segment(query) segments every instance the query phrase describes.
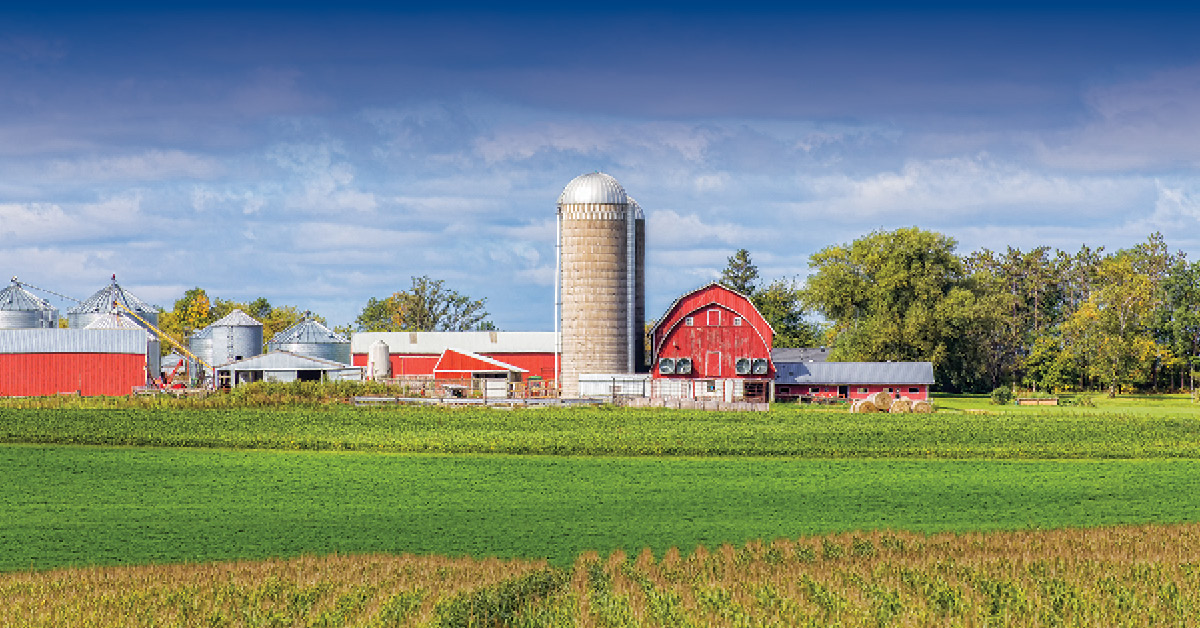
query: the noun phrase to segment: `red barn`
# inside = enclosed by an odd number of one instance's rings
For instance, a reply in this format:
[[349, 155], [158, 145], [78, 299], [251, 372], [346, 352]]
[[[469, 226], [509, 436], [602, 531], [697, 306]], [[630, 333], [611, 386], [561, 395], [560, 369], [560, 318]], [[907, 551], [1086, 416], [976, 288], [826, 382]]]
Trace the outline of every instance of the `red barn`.
[[[771, 358], [773, 329], [747, 297], [715, 282], [679, 297], [651, 329], [653, 365], [652, 370], [654, 380], [665, 380], [656, 387], [665, 396], [704, 396], [706, 392], [727, 397], [766, 401], [775, 371]], [[671, 394], [667, 381], [689, 383]]]
[[470, 331], [466, 332], [363, 332], [353, 334], [351, 338], [352, 365], [366, 367], [370, 345], [380, 339], [388, 345], [392, 377], [433, 377], [445, 351], [449, 349], [476, 354], [518, 368], [526, 378], [536, 376], [548, 382], [556, 378], [555, 336], [553, 332], [525, 332]]
[[98, 395], [122, 396], [131, 394], [135, 387], [146, 386], [148, 379], [148, 352], [154, 351], [153, 359], [157, 360], [158, 344], [150, 342], [145, 330], [70, 329], [17, 329], [0, 331], [0, 396], [43, 396], [69, 392], [75, 392], [85, 396]]

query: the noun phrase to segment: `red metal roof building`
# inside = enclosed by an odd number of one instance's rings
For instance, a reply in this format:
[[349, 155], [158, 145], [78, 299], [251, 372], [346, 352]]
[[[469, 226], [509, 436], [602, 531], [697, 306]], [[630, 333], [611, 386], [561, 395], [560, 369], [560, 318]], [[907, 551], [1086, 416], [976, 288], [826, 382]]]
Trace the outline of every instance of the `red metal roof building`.
[[64, 393], [76, 393], [86, 396], [101, 395], [122, 396], [131, 394], [135, 387], [145, 386], [148, 382], [147, 355], [150, 350], [157, 352], [157, 342], [152, 347], [145, 330], [74, 329], [17, 329], [0, 331], [0, 396], [43, 396]]
[[538, 377], [547, 382], [555, 380], [555, 337], [553, 332], [517, 332], [471, 331], [467, 332], [362, 332], [353, 334], [351, 338], [352, 365], [366, 367], [368, 360], [368, 352], [371, 344], [378, 340], [384, 341], [388, 346], [392, 377], [433, 377], [445, 350], [450, 349], [480, 355], [521, 369], [525, 378]]
[[732, 383], [747, 398], [766, 400], [775, 371], [771, 358], [773, 329], [747, 297], [717, 283], [713, 283], [679, 297], [659, 320], [651, 331], [653, 363], [652, 372], [655, 380], [703, 381], [710, 390], [721, 386], [720, 381]]

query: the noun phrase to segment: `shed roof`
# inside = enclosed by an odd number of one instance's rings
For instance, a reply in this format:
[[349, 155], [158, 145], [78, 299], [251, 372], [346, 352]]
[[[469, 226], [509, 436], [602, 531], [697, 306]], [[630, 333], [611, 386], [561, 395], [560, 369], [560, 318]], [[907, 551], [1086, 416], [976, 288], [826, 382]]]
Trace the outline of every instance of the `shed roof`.
[[148, 336], [145, 330], [140, 328], [136, 330], [84, 329], [12, 329], [0, 330], [0, 354], [76, 353], [135, 354], [146, 354]]
[[863, 385], [874, 384], [934, 384], [934, 378], [932, 362], [806, 362], [776, 364], [775, 384]]
[[527, 370], [495, 359], [472, 352], [453, 348], [447, 348], [439, 359], [434, 368], [434, 372], [508, 372], [527, 373]]
[[216, 371], [257, 371], [325, 370], [327, 371], [357, 369], [361, 367], [352, 367], [334, 361], [302, 355], [286, 351], [274, 351], [268, 353], [243, 359], [217, 367]]
[[357, 354], [366, 354], [375, 341], [382, 340], [388, 345], [390, 354], [412, 354], [439, 355], [450, 347], [481, 354], [498, 353], [541, 353], [554, 354], [556, 345], [554, 332], [512, 332], [490, 331], [468, 331], [464, 332], [363, 332], [353, 334], [351, 338], [351, 352]]
[[823, 362], [827, 361], [829, 350], [827, 347], [811, 347], [807, 348], [775, 348], [771, 349], [771, 357], [773, 362], [777, 364], [781, 363], [804, 362]]

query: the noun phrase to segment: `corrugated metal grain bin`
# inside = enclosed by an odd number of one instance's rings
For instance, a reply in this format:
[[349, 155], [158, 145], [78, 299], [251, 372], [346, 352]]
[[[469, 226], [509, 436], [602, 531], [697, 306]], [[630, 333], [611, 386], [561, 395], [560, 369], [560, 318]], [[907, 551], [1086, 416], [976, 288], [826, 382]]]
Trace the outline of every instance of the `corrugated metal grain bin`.
[[83, 329], [94, 320], [111, 313], [114, 308], [114, 303], [120, 303], [154, 326], [158, 326], [158, 310], [124, 289], [118, 284], [114, 276], [110, 285], [98, 291], [86, 300], [68, 310], [67, 314], [69, 328]]
[[151, 378], [158, 378], [161, 372], [161, 343], [157, 336], [147, 331], [134, 319], [126, 314], [115, 312], [95, 319], [84, 329], [117, 330], [131, 330], [138, 331], [146, 335], [147, 341], [147, 347], [146, 356], [147, 368]]
[[58, 328], [58, 310], [52, 306], [46, 301], [24, 289], [14, 276], [10, 286], [0, 291], [0, 329]]
[[263, 342], [263, 325], [239, 309], [234, 311], [196, 333], [189, 340], [189, 348], [195, 355], [214, 367], [262, 354]]
[[18, 330], [0, 330], [0, 396], [39, 396], [78, 391], [81, 395], [128, 395], [137, 387], [146, 385], [148, 342], [145, 330], [59, 329], [22, 329]]
[[276, 334], [268, 344], [268, 351], [285, 351], [305, 356], [327, 360], [350, 365], [350, 340], [344, 336], [334, 332], [315, 320], [305, 320]]

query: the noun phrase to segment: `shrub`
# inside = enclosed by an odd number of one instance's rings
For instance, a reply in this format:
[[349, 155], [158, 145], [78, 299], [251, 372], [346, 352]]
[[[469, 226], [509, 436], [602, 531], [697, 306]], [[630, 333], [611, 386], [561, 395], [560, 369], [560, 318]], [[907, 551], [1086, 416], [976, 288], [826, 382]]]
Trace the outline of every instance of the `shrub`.
[[1011, 402], [1013, 397], [1011, 389], [1008, 387], [1002, 386], [993, 390], [990, 396], [992, 405], [1005, 405]]

